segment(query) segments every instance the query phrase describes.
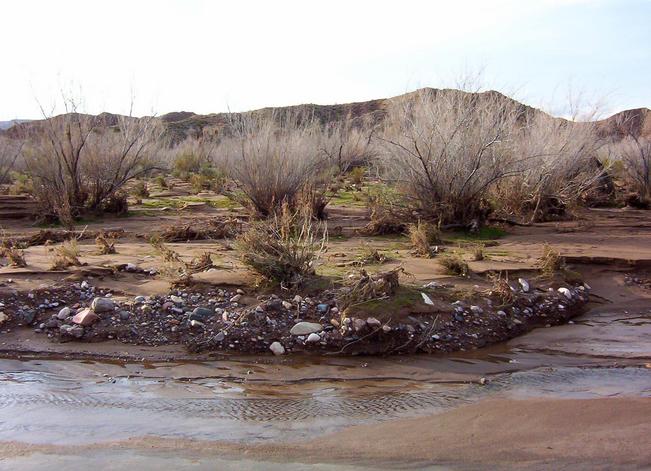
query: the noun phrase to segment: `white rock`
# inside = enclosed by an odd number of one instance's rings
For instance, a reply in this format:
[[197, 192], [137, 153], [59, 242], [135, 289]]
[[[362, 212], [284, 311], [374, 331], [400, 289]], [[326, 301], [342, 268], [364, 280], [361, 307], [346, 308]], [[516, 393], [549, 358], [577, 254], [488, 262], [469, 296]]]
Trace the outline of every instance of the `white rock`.
[[519, 278], [518, 281], [521, 287], [523, 292], [529, 292], [530, 288], [528, 281], [522, 278]]
[[281, 343], [277, 341], [275, 341], [270, 345], [269, 349], [272, 351], [274, 355], [282, 355], [285, 353], [285, 349]]
[[180, 297], [175, 295], [171, 295], [170, 298], [171, 301], [176, 304], [183, 304], [184, 302], [183, 298]]
[[133, 272], [137, 271], [137, 267], [135, 264], [131, 263], [127, 263], [125, 267], [125, 271]]
[[230, 302], [237, 303], [235, 302], [239, 302], [242, 297], [242, 295], [241, 294], [237, 294], [230, 298]]
[[307, 343], [316, 343], [320, 341], [321, 339], [321, 338], [318, 334], [314, 333], [310, 333], [306, 340]]
[[426, 294], [422, 292], [421, 291], [421, 295], [425, 304], [430, 305], [434, 305], [434, 303], [430, 297]]
[[388, 333], [391, 332], [391, 327], [387, 325], [384, 325], [382, 328], [382, 329], [384, 333]]
[[306, 322], [300, 322], [295, 324], [290, 331], [290, 334], [295, 336], [306, 335], [322, 331], [323, 329], [322, 325], [318, 323]]
[[303, 300], [303, 298], [301, 296], [297, 295], [293, 298], [293, 302], [299, 304], [297, 303], [301, 303]]
[[84, 281], [81, 282], [80, 287], [82, 289], [88, 289], [89, 287], [89, 286], [88, 282], [84, 280]]
[[476, 314], [481, 314], [483, 313], [483, 309], [480, 307], [475, 305], [471, 305], [470, 308], [471, 311]]
[[282, 301], [282, 305], [285, 309], [289, 310], [293, 308], [293, 304], [287, 301]]
[[571, 291], [568, 288], [564, 287], [560, 287], [562, 288], [558, 288], [558, 292], [564, 295], [567, 299], [571, 300], [572, 299], [572, 295]]

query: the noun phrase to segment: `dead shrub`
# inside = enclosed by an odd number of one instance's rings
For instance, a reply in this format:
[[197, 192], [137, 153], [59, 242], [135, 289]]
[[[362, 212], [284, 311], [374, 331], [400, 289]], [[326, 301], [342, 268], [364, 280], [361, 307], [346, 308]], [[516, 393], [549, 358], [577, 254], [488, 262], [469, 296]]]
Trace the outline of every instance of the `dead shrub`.
[[502, 305], [507, 305], [512, 303], [515, 299], [515, 294], [508, 281], [508, 274], [504, 278], [501, 273], [492, 273], [487, 277], [492, 284], [489, 294], [496, 297]]
[[454, 253], [450, 254], [446, 254], [442, 255], [437, 258], [438, 263], [444, 268], [447, 274], [457, 276], [464, 277], [468, 277], [470, 272], [468, 264], [464, 261], [460, 254]]
[[365, 176], [366, 170], [364, 167], [353, 167], [349, 173], [349, 176], [352, 182], [357, 185], [361, 185], [363, 182]]
[[183, 242], [193, 240], [215, 240], [235, 237], [241, 231], [242, 223], [238, 220], [234, 218], [218, 218], [210, 220], [207, 224], [196, 221], [191, 222], [181, 226], [166, 226], [159, 236], [162, 241], [167, 242]]
[[79, 260], [80, 250], [76, 239], [71, 239], [60, 244], [60, 245], [49, 248], [51, 259], [51, 265], [50, 270], [63, 270], [72, 266], [83, 266], [82, 262]]
[[131, 190], [132, 195], [138, 198], [148, 198], [150, 195], [149, 189], [147, 183], [141, 180], [136, 181]]
[[363, 244], [360, 249], [360, 253], [357, 257], [356, 264], [361, 266], [365, 265], [376, 264], [382, 264], [389, 260], [389, 258], [386, 254], [382, 253], [376, 248], [371, 247], [369, 244]]
[[485, 245], [483, 244], [475, 244], [472, 249], [472, 256], [474, 261], [481, 261], [485, 259], [485, 251], [484, 253]]
[[345, 280], [345, 286], [340, 289], [337, 295], [337, 304], [343, 316], [346, 309], [361, 304], [378, 299], [387, 298], [395, 294], [400, 284], [399, 281], [400, 275], [405, 273], [403, 267], [399, 267], [392, 270], [371, 275], [364, 270], [360, 270], [358, 274], [352, 276]]
[[23, 250], [13, 245], [5, 247], [0, 245], [0, 257], [7, 258], [9, 266], [16, 268], [22, 268], [27, 266], [25, 255]]
[[435, 226], [426, 222], [419, 221], [415, 224], [409, 225], [408, 232], [414, 255], [424, 257], [432, 257], [432, 252], [431, 247], [433, 244], [440, 243], [440, 230]]
[[294, 211], [297, 207], [299, 193], [307, 184], [323, 184], [323, 175], [327, 170], [327, 160], [321, 149], [320, 142], [323, 136], [319, 123], [311, 117], [293, 113], [269, 115], [255, 112], [233, 116], [228, 128], [233, 137], [223, 139], [216, 151], [231, 177], [237, 182], [246, 202], [262, 217], [267, 217], [280, 210], [283, 204], [288, 204]]
[[542, 256], [537, 260], [537, 265], [541, 273], [541, 276], [545, 278], [551, 278], [558, 272], [564, 268], [564, 260], [558, 251], [552, 248], [549, 244], [544, 244]]
[[154, 160], [161, 130], [155, 117], [135, 118], [131, 116], [110, 115], [104, 114], [94, 116], [80, 112], [78, 102], [73, 98], [63, 95], [65, 113], [58, 116], [50, 116], [42, 109], [44, 119], [32, 129], [23, 150], [26, 169], [34, 181], [34, 195], [41, 205], [40, 218], [48, 220], [57, 220], [69, 228], [73, 228], [75, 219], [87, 212], [94, 213], [101, 212], [105, 201], [129, 182], [145, 175], [156, 167]]
[[243, 263], [267, 280], [278, 283], [286, 287], [297, 287], [315, 273], [314, 266], [324, 249], [327, 239], [327, 232], [324, 228], [321, 238], [318, 236], [319, 228], [311, 216], [292, 211], [286, 202], [280, 214], [274, 216], [268, 220], [255, 222], [250, 229], [239, 236], [238, 243]]
[[116, 254], [115, 243], [115, 239], [111, 238], [104, 233], [99, 233], [96, 238], [95, 241], [98, 251], [99, 255], [107, 255]]

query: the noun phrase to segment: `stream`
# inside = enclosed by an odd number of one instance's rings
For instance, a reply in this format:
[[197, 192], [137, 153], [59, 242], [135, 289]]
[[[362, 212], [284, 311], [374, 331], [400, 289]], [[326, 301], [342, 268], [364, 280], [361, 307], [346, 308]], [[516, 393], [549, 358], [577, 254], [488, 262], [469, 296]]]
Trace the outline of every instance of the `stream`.
[[[382, 358], [364, 357], [239, 358], [226, 361], [181, 363], [114, 362], [0, 359], [0, 441], [47, 445], [79, 445], [145, 436], [242, 442], [303, 440], [353, 425], [435, 413], [493, 397], [518, 399], [533, 397], [570, 398], [591, 398], [625, 396], [651, 397], [651, 308], [614, 311], [599, 307], [563, 326], [539, 329], [502, 345], [442, 357], [418, 356]], [[37, 453], [3, 462], [12, 469], [43, 469], [50, 463], [48, 456]], [[142, 456], [111, 456], [144, 470], [138, 461]], [[76, 462], [69, 457], [62, 461], [70, 469], [87, 467], [89, 460]], [[160, 469], [159, 456], [148, 461], [146, 469]], [[261, 468], [251, 465], [249, 469], [274, 469], [269, 464]], [[222, 469], [230, 469], [231, 461], [221, 463]], [[183, 467], [185, 462], [174, 462], [176, 467]]]

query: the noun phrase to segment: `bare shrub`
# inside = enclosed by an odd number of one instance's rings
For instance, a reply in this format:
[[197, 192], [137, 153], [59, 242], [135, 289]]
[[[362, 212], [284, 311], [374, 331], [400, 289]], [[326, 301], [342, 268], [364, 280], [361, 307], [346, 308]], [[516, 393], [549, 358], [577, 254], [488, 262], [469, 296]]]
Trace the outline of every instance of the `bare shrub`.
[[310, 215], [301, 214], [292, 211], [287, 203], [284, 203], [280, 214], [276, 214], [268, 220], [255, 222], [252, 226], [237, 239], [243, 263], [269, 281], [276, 282], [286, 287], [294, 287], [298, 286], [315, 273], [315, 264], [325, 247], [327, 239], [327, 233], [324, 229], [321, 236], [318, 235], [319, 228]]
[[455, 90], [438, 90], [426, 89], [411, 95], [391, 106], [384, 131], [378, 138], [383, 144], [382, 163], [388, 178], [400, 184], [411, 206], [424, 218], [446, 223], [468, 224], [475, 221], [481, 224], [487, 212], [482, 200], [494, 183], [512, 174], [514, 163], [511, 150], [511, 140], [524, 109], [518, 103], [496, 92], [471, 93]]
[[335, 167], [340, 176], [350, 171], [355, 174], [360, 184], [364, 174], [363, 168], [376, 159], [377, 155], [377, 149], [372, 138], [376, 128], [366, 123], [362, 123], [348, 118], [342, 121], [329, 124], [324, 128], [320, 146], [330, 165]]
[[604, 174], [605, 169], [597, 159], [597, 153], [601, 143], [597, 133], [596, 126], [593, 122], [575, 122], [553, 117], [539, 112], [527, 116], [523, 119], [518, 135], [513, 142], [515, 154], [528, 157], [515, 162], [515, 177], [501, 183], [496, 193], [506, 212], [529, 215], [531, 221], [543, 221], [564, 215], [567, 208], [578, 203], [585, 193], [592, 190]]
[[41, 204], [44, 217], [56, 218], [69, 227], [74, 225], [74, 219], [88, 211], [101, 212], [105, 201], [121, 189], [126, 183], [147, 173], [154, 168], [154, 151], [157, 134], [154, 117], [136, 118], [128, 116], [105, 115], [93, 116], [80, 113], [76, 100], [63, 96], [66, 114], [52, 117], [43, 110], [44, 119], [32, 128], [23, 152], [27, 169], [34, 181], [34, 192]]
[[234, 137], [225, 139], [217, 149], [218, 159], [224, 162], [228, 173], [238, 184], [246, 200], [260, 216], [268, 216], [275, 212], [286, 202], [294, 209], [297, 204], [297, 197], [302, 188], [310, 184], [315, 187], [323, 187], [323, 175], [326, 169], [325, 159], [319, 145], [321, 131], [318, 123], [311, 119], [291, 114], [282, 117], [274, 116], [270, 117], [261, 113], [249, 113], [233, 117], [229, 127]]
[[638, 195], [640, 200], [643, 201], [648, 205], [651, 200], [651, 140], [643, 137], [637, 137], [630, 132], [621, 142], [615, 146], [614, 151], [623, 164], [626, 182], [631, 190]]

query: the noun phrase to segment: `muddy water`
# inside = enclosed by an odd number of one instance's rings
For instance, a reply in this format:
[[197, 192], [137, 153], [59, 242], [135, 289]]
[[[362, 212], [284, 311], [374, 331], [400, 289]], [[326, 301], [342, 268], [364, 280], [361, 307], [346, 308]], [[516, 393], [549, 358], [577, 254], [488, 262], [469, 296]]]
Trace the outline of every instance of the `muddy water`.
[[530, 397], [585, 398], [628, 396], [651, 397], [651, 310], [643, 306], [618, 312], [598, 308], [571, 324], [547, 329], [540, 329], [504, 345], [445, 357], [352, 358], [252, 359], [196, 363], [113, 363], [43, 360], [0, 360], [0, 440], [41, 444], [74, 445], [146, 436], [251, 442], [272, 440], [285, 441], [308, 438], [355, 424], [434, 413], [491, 397], [526, 398]]

